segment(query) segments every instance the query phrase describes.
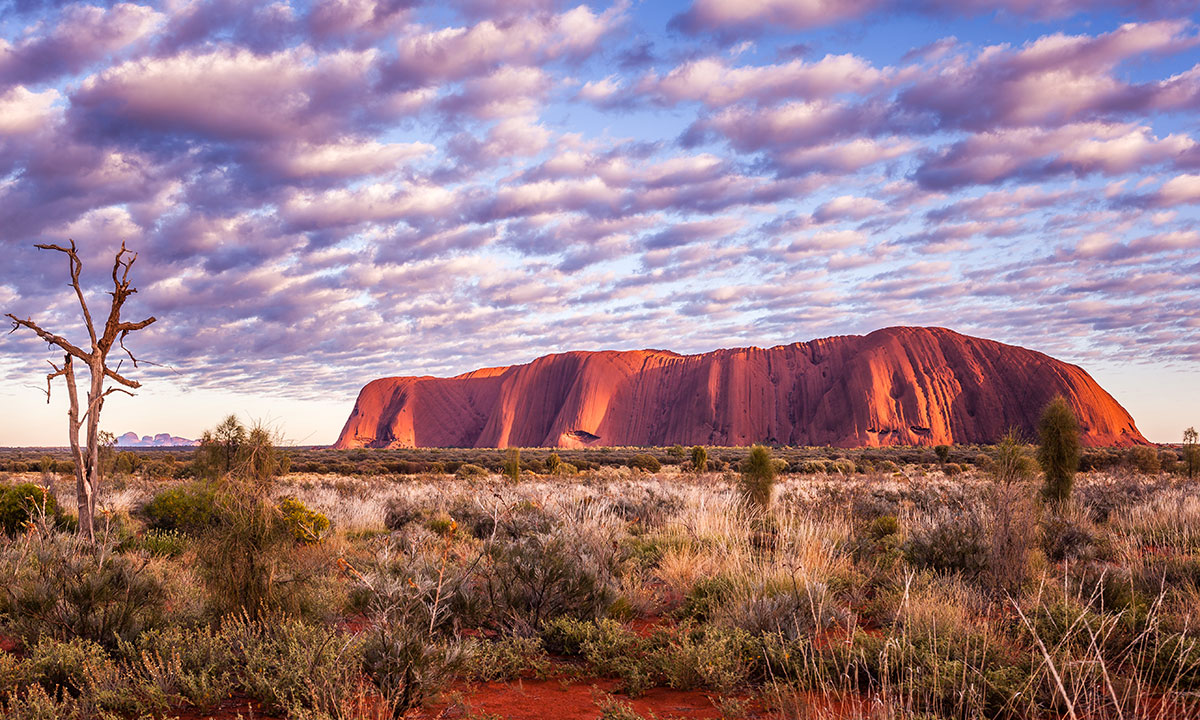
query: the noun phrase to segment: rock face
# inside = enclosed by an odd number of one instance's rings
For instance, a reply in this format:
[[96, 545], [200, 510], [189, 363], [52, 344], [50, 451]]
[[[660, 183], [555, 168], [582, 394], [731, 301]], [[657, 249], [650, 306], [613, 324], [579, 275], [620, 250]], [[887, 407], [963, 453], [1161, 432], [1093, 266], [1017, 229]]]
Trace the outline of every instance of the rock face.
[[398, 377], [375, 380], [364, 386], [335, 447], [431, 447], [739, 445], [755, 444], [863, 446], [994, 442], [1011, 426], [1033, 439], [1042, 408], [1056, 395], [1063, 394], [1078, 416], [1085, 444], [1093, 446], [1147, 444], [1129, 414], [1082, 369], [1031, 350], [935, 328], [895, 327], [860, 336], [841, 336], [763, 349], [754, 347], [687, 355], [655, 350], [574, 352], [546, 356], [524, 365], [479, 370], [452, 378]]
[[135, 432], [127, 432], [117, 438], [116, 447], [129, 448], [162, 447], [189, 447], [199, 445], [198, 441], [173, 436], [168, 433], [160, 433], [153, 436], [145, 436], [139, 437]]

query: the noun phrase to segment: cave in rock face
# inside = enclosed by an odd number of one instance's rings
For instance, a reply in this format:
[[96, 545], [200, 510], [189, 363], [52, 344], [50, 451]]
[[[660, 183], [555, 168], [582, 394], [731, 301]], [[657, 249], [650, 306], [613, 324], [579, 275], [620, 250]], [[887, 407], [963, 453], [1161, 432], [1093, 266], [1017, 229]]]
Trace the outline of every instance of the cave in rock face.
[[860, 336], [840, 336], [767, 348], [736, 348], [688, 356], [658, 350], [573, 352], [544, 356], [524, 365], [480, 370], [451, 378], [395, 377], [371, 381], [362, 389], [335, 447], [547, 447], [777, 444], [855, 446], [991, 443], [1013, 426], [1032, 438], [1042, 409], [1055, 395], [1062, 395], [1076, 412], [1085, 444], [1095, 446], [1146, 444], [1128, 412], [1079, 367], [1024, 348], [967, 336], [942, 328], [895, 327]]

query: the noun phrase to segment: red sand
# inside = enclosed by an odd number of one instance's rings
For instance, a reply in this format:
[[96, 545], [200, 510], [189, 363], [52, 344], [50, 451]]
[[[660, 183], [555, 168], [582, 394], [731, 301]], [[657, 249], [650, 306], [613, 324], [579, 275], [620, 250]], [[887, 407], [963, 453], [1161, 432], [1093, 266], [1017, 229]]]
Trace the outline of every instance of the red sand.
[[[473, 684], [455, 688], [463, 697], [462, 705], [452, 702], [429, 706], [411, 717], [431, 720], [438, 718], [450, 719], [465, 717], [468, 711], [477, 714], [497, 715], [506, 720], [538, 720], [546, 717], [561, 720], [596, 720], [602, 711], [596, 701], [608, 693], [615, 693], [617, 681], [606, 679], [575, 680], [569, 683], [555, 679], [543, 680], [530, 679], [506, 683], [491, 683]], [[682, 691], [656, 687], [637, 699], [618, 694], [612, 694], [612, 699], [631, 706], [638, 714], [648, 717], [652, 714], [661, 719], [670, 718], [708, 719], [721, 718], [721, 713], [714, 703], [716, 696], [700, 691]], [[765, 717], [758, 708], [752, 708], [746, 717]]]
[[865, 336], [844, 336], [768, 348], [741, 348], [687, 356], [664, 351], [572, 352], [542, 357], [526, 365], [480, 370], [453, 378], [403, 377], [377, 379], [363, 388], [335, 447], [574, 447], [585, 446], [744, 445], [755, 443], [841, 447], [993, 442], [1012, 426], [1032, 437], [1042, 409], [1055, 395], [1064, 395], [1079, 419], [1085, 445], [1147, 444], [1129, 414], [1082, 369], [1037, 352], [936, 328], [898, 328], [877, 331]]

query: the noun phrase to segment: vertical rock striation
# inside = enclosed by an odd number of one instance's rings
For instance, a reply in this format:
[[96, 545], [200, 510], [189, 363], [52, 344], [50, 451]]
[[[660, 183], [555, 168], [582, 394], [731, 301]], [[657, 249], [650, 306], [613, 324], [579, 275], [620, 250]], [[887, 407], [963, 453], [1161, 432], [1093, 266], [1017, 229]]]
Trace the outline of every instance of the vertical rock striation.
[[398, 377], [370, 381], [363, 389], [335, 447], [577, 447], [587, 445], [640, 446], [691, 444], [728, 446], [754, 444], [861, 446], [993, 442], [1012, 426], [1033, 437], [1040, 411], [1056, 395], [1064, 395], [1079, 419], [1085, 444], [1094, 446], [1145, 444], [1130, 415], [1082, 369], [1031, 350], [935, 328], [895, 327], [860, 336], [842, 336], [768, 348], [738, 348], [693, 355], [651, 350], [561, 353], [542, 357], [524, 365], [479, 370], [452, 378]]

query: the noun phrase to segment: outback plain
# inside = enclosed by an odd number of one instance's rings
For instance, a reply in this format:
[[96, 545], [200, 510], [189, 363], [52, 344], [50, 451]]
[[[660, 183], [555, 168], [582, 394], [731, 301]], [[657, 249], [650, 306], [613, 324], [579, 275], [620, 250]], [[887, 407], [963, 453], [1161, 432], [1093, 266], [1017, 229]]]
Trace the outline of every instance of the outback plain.
[[4, 717], [589, 718], [881, 718], [1036, 717], [1192, 718], [1200, 711], [1200, 508], [1194, 444], [1171, 448], [1085, 449], [1068, 499], [1048, 500], [1032, 447], [1011, 439], [1001, 445], [916, 448], [613, 448], [578, 450], [349, 450], [275, 448], [268, 433], [230, 418], [193, 449], [106, 452], [108, 485], [97, 512], [98, 554], [71, 532], [72, 486], [65, 453], [9, 450], [0, 454], [6, 538], [1, 543], [3, 643]]

